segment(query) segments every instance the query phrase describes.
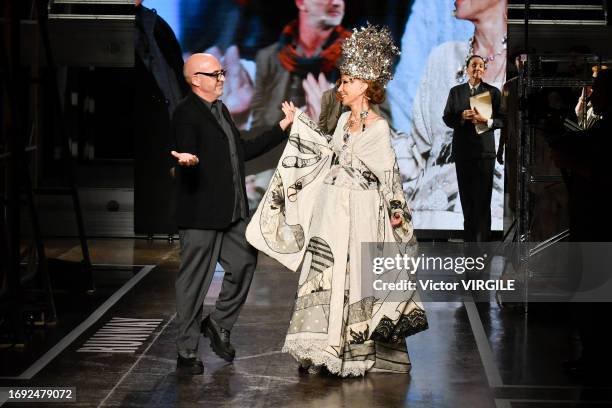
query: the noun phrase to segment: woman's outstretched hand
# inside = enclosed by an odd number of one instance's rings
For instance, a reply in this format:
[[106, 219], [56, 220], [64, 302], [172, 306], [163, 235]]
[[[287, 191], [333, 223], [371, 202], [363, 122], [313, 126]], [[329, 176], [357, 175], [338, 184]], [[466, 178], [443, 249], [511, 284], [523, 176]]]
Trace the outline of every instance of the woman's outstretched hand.
[[403, 220], [401, 214], [396, 212], [397, 213], [392, 214], [391, 220], [391, 224], [393, 228], [396, 228], [402, 225]]
[[283, 101], [281, 108], [285, 116], [279, 123], [279, 125], [282, 129], [283, 131], [287, 129], [293, 122], [296, 108], [292, 102]]

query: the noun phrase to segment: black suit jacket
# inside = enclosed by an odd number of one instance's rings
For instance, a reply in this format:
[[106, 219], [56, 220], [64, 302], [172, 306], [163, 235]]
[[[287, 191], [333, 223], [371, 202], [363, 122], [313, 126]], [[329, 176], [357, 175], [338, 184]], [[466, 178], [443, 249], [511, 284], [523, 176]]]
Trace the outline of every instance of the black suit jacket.
[[[205, 103], [194, 92], [189, 92], [188, 96], [179, 103], [173, 115], [171, 135], [173, 143], [172, 150], [196, 155], [199, 159], [199, 164], [193, 167], [177, 166], [176, 207], [175, 219], [180, 229], [223, 229], [230, 225], [233, 212], [235, 199], [232, 168], [228, 140], [221, 126]], [[223, 105], [223, 114], [230, 124], [235, 138], [239, 160], [241, 189], [245, 190], [245, 179], [244, 161], [264, 153], [283, 141], [286, 135], [278, 125], [247, 141], [241, 139], [239, 131], [235, 126], [225, 105]]]
[[480, 94], [489, 91], [492, 99], [492, 113], [493, 125], [491, 129], [481, 134], [477, 134], [474, 124], [469, 121], [462, 120], [462, 112], [470, 107], [469, 99], [470, 97], [470, 88], [468, 82], [451, 88], [444, 112], [443, 119], [446, 125], [453, 129], [452, 152], [452, 157], [455, 161], [468, 160], [482, 158], [496, 158], [494, 134], [495, 129], [503, 127], [503, 115], [501, 111], [501, 92], [495, 87], [482, 81], [475, 94]]

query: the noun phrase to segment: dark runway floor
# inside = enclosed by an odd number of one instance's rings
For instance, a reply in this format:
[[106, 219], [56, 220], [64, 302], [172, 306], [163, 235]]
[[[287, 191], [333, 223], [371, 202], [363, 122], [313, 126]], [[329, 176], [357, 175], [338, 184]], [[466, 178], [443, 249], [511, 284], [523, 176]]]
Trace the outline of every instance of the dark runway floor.
[[[91, 242], [92, 261], [98, 264], [135, 265], [137, 272], [105, 307], [92, 315], [90, 322], [58, 345], [56, 355], [40, 360], [15, 378], [0, 378], [0, 387], [19, 386], [76, 387], [77, 402], [68, 404], [32, 404], [32, 406], [87, 406], [162, 407], [166, 406], [245, 407], [488, 407], [508, 408], [529, 407], [612, 407], [612, 385], [599, 378], [579, 379], [570, 377], [561, 370], [562, 361], [572, 354], [576, 336], [568, 323], [567, 310], [553, 307], [533, 307], [526, 316], [522, 311], [500, 310], [496, 304], [452, 303], [431, 303], [425, 304], [431, 329], [409, 338], [408, 345], [413, 367], [410, 375], [373, 373], [359, 379], [341, 379], [329, 376], [300, 374], [292, 358], [280, 352], [293, 304], [297, 276], [269, 258], [261, 256], [248, 300], [232, 333], [232, 341], [238, 352], [234, 363], [227, 363], [212, 354], [207, 339], [201, 339], [200, 350], [205, 366], [204, 375], [188, 378], [175, 376], [176, 354], [174, 340], [176, 334], [174, 281], [178, 264], [178, 244], [162, 241], [99, 240]], [[125, 319], [134, 319], [150, 329], [135, 346], [133, 352], [112, 352], [92, 351], [92, 336]], [[74, 242], [67, 241], [49, 242], [51, 255], [66, 259], [79, 259], [80, 253]], [[212, 305], [219, 290], [222, 276], [218, 272], [206, 301], [207, 306]]]

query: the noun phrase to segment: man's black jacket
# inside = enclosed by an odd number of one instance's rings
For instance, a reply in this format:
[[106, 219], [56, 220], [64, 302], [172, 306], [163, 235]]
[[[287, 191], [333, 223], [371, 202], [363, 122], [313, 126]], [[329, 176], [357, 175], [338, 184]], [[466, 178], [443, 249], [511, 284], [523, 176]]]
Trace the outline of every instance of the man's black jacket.
[[[193, 167], [177, 166], [176, 181], [176, 210], [175, 217], [179, 229], [223, 229], [230, 225], [233, 212], [235, 199], [231, 161], [227, 136], [214, 116], [203, 100], [193, 92], [189, 92], [188, 96], [179, 103], [173, 115], [171, 134], [173, 144], [172, 149], [182, 153], [190, 153], [198, 156], [199, 164]], [[257, 137], [246, 140], [241, 139], [239, 130], [235, 126], [224, 104], [221, 111], [231, 126], [236, 142], [240, 171], [239, 179], [243, 190], [245, 190], [245, 179], [244, 162], [268, 151], [284, 140], [285, 134], [278, 124], [269, 130], [263, 132]], [[250, 132], [257, 133], [257, 129]]]

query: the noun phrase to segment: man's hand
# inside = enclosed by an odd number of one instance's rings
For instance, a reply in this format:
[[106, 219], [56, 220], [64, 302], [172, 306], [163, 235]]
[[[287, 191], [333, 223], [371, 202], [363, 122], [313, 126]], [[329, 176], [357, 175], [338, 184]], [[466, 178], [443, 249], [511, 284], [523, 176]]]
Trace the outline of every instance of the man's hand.
[[279, 125], [282, 129], [283, 131], [287, 129], [287, 127], [291, 125], [293, 122], [296, 108], [292, 102], [283, 101], [281, 108], [285, 116], [279, 123]]
[[480, 114], [480, 113], [476, 107], [474, 107], [473, 112], [474, 113], [471, 120], [473, 124], [486, 123], [487, 123], [488, 118], [486, 118]]
[[179, 153], [175, 151], [171, 151], [172, 156], [174, 156], [178, 161], [178, 165], [189, 167], [197, 165], [199, 161], [198, 157], [192, 154], [188, 153]]
[[462, 111], [462, 116], [463, 120], [467, 121], [471, 121], [473, 118], [475, 114], [474, 110], [470, 109], [469, 109]]
[[332, 85], [327, 80], [324, 74], [321, 72], [316, 80], [312, 73], [309, 73], [302, 83], [305, 92], [306, 104], [306, 114], [315, 121], [318, 121], [321, 110], [321, 99], [324, 92], [328, 90]]

